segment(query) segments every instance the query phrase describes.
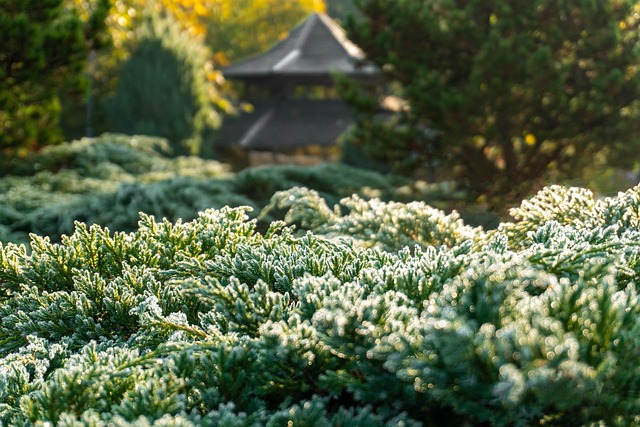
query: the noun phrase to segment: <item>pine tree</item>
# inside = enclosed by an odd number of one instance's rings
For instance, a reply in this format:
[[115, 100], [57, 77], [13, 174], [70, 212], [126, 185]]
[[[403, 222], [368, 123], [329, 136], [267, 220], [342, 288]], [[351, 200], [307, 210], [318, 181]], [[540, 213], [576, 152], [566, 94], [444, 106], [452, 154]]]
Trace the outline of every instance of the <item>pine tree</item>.
[[[511, 0], [496, 2], [481, 0], [466, 1], [422, 0], [355, 0], [364, 18], [347, 23], [349, 35], [366, 53], [369, 59], [382, 68], [387, 79], [410, 106], [388, 128], [366, 119], [354, 141], [366, 145], [370, 154], [379, 159], [392, 158], [399, 169], [415, 167], [414, 159], [423, 164], [436, 159], [475, 192], [489, 196], [489, 202], [500, 205], [502, 199], [517, 201], [546, 179], [576, 174], [585, 168], [597, 166], [596, 159], [604, 159], [623, 167], [629, 165], [638, 149], [637, 119], [640, 84], [638, 45], [640, 38], [637, 2], [612, 0], [594, 1]], [[439, 136], [434, 140], [425, 137], [425, 130], [436, 130]]]

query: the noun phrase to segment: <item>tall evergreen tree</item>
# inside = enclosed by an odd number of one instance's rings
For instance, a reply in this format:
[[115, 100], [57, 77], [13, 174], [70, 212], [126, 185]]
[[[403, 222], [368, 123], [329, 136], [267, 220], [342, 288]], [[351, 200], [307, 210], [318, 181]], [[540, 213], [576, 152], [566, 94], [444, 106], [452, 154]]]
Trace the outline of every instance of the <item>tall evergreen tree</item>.
[[206, 76], [210, 66], [206, 47], [183, 31], [170, 16], [161, 17], [151, 12], [138, 31], [136, 44], [129, 59], [122, 68], [116, 93], [107, 106], [112, 131], [133, 134], [143, 134], [168, 138], [175, 155], [198, 154], [202, 140], [212, 136], [211, 132], [218, 126], [219, 118], [214, 102], [221, 97]]
[[[552, 0], [506, 0], [498, 2], [478, 0], [354, 0], [365, 18], [350, 21], [347, 26], [351, 38], [365, 50], [370, 60], [381, 66], [388, 81], [393, 82], [410, 106], [392, 129], [383, 129], [378, 125], [362, 126], [358, 135], [373, 155], [383, 159], [394, 155], [400, 168], [405, 159], [427, 160], [429, 156], [437, 157], [477, 194], [489, 195], [494, 202], [529, 192], [545, 179], [573, 174], [594, 164], [596, 158], [623, 163], [633, 158], [638, 149], [637, 101], [640, 95], [638, 2], [633, 0], [574, 0], [559, 2]], [[437, 129], [440, 138], [431, 143], [423, 137], [425, 129]]]

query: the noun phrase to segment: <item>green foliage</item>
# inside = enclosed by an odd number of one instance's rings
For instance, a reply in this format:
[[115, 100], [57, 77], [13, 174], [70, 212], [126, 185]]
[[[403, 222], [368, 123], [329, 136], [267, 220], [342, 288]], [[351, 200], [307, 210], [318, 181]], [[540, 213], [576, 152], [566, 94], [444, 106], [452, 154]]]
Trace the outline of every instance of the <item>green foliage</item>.
[[335, 204], [343, 197], [356, 193], [368, 198], [374, 197], [389, 198], [408, 200], [420, 193], [435, 193], [440, 191], [438, 198], [445, 198], [446, 189], [441, 190], [438, 186], [430, 187], [419, 183], [415, 184], [410, 181], [397, 176], [389, 175], [384, 175], [339, 164], [323, 164], [318, 166], [302, 167], [287, 165], [282, 165], [247, 168], [237, 173], [234, 179], [236, 191], [264, 204], [268, 203], [272, 195], [279, 191], [287, 190], [297, 186], [303, 186], [311, 188], [317, 191], [331, 204]]
[[402, 203], [392, 202], [385, 203], [378, 199], [365, 200], [356, 195], [341, 200], [332, 211], [316, 191], [297, 187], [289, 190], [276, 193], [263, 213], [267, 213], [274, 208], [287, 210], [284, 219], [287, 223], [299, 225], [304, 229], [310, 229], [319, 234], [353, 239], [366, 244], [374, 243], [384, 249], [394, 251], [415, 245], [426, 247], [443, 245], [451, 247], [458, 245], [472, 238], [477, 231], [464, 225], [456, 211], [448, 215], [421, 202]]
[[[299, 189], [276, 196], [273, 203], [294, 196], [301, 202], [280, 206], [312, 231], [300, 231], [276, 221], [262, 234], [243, 208], [209, 209], [189, 222], [161, 220], [143, 214], [136, 232], [122, 233], [77, 223], [75, 233], [56, 244], [34, 235], [29, 246], [0, 245], [0, 421], [7, 425], [91, 425], [268, 426], [291, 425], [431, 426], [640, 425], [638, 349], [640, 345], [640, 305], [636, 285], [640, 272], [640, 186], [598, 202], [585, 190], [551, 186], [513, 211], [518, 220], [488, 232], [467, 227], [454, 215], [447, 216], [425, 206], [348, 199], [334, 211], [311, 190]], [[377, 230], [427, 230], [420, 234], [398, 235], [413, 246], [391, 247], [384, 238], [357, 231], [371, 226], [378, 217]], [[398, 223], [403, 214], [412, 220]]]
[[209, 11], [203, 18], [203, 24], [206, 28], [205, 40], [215, 53], [216, 62], [222, 66], [264, 52], [280, 40], [303, 19], [310, 13], [323, 12], [325, 8], [325, 1], [321, 0], [217, 0], [213, 2], [204, 2]]
[[[82, 88], [87, 50], [87, 44], [102, 29], [98, 21], [90, 28], [85, 28], [76, 11], [66, 9], [63, 0], [32, 1], [28, 0], [5, 0], [0, 5], [0, 39], [4, 40], [0, 58], [0, 155], [23, 155], [28, 151], [63, 139], [59, 126], [60, 106], [57, 89], [64, 84], [68, 88]], [[106, 5], [104, 0], [94, 15], [99, 18]]]
[[211, 144], [214, 129], [219, 126], [219, 113], [213, 100], [217, 98], [217, 88], [208, 79], [207, 63], [209, 54], [205, 46], [182, 31], [178, 23], [167, 16], [162, 18], [151, 12], [137, 32], [135, 44], [130, 57], [122, 67], [115, 95], [107, 105], [112, 130], [129, 134], [142, 134], [168, 138], [174, 155], [199, 154], [203, 142]]
[[31, 232], [59, 239], [61, 234], [72, 234], [75, 220], [81, 220], [90, 224], [98, 223], [117, 231], [130, 231], [137, 227], [138, 212], [149, 212], [176, 220], [180, 218], [190, 219], [196, 217], [198, 211], [213, 206], [221, 207], [229, 203], [240, 205], [252, 203], [244, 197], [228, 194], [228, 186], [218, 180], [228, 175], [227, 167], [215, 161], [189, 157], [169, 158], [164, 154], [168, 148], [165, 140], [139, 136], [105, 135], [99, 138], [81, 140], [49, 147], [38, 153], [32, 153], [23, 160], [6, 163], [3, 171], [10, 174], [0, 180], [0, 223], [11, 237], [1, 241], [14, 241], [15, 236], [22, 234], [23, 239]]
[[[405, 0], [355, 0], [363, 19], [351, 19], [346, 25], [351, 38], [365, 51], [369, 59], [381, 67], [396, 94], [407, 100], [409, 105], [385, 131], [368, 116], [364, 116], [358, 132], [353, 135], [354, 143], [366, 145], [368, 153], [378, 159], [392, 159], [398, 169], [413, 171], [415, 159], [421, 162], [440, 161], [478, 194], [488, 194], [490, 203], [516, 202], [550, 178], [576, 177], [585, 169], [606, 165], [631, 166], [638, 148], [637, 133], [638, 92], [640, 88], [638, 68], [638, 6], [636, 1], [568, 1], [561, 4], [550, 0], [521, 1], [512, 0], [491, 4], [481, 1]], [[425, 139], [425, 129], [435, 129], [439, 133], [435, 140]]]
[[[0, 169], [6, 176], [0, 179], [0, 242], [28, 242], [28, 233], [35, 233], [59, 241], [61, 234], [72, 234], [76, 220], [91, 224], [99, 224], [113, 231], [133, 231], [138, 228], [139, 211], [174, 221], [179, 219], [190, 220], [207, 208], [229, 206], [252, 206], [257, 216], [274, 193], [295, 187], [306, 186], [319, 192], [332, 205], [338, 203], [340, 199], [355, 193], [367, 199], [377, 197], [386, 200], [411, 200], [415, 198], [444, 201], [450, 198], [448, 187], [409, 182], [402, 178], [382, 175], [337, 164], [325, 164], [312, 167], [288, 166], [272, 166], [245, 170], [231, 175], [227, 167], [213, 160], [205, 160], [195, 157], [166, 157], [167, 142], [159, 138], [106, 134], [99, 138], [85, 139], [49, 147], [38, 153], [32, 153], [22, 160], [5, 162]], [[273, 220], [282, 218], [285, 212], [271, 209], [262, 215], [264, 229]]]
[[342, 21], [348, 16], [355, 14], [357, 10], [352, 0], [325, 0], [327, 7], [327, 13], [333, 18]]

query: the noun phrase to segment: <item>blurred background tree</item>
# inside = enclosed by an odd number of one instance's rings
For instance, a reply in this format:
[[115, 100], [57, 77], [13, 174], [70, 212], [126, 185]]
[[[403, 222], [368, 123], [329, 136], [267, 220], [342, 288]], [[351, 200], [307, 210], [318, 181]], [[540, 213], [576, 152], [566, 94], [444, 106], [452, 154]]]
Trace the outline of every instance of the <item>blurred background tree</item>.
[[[630, 166], [640, 148], [638, 140], [639, 57], [638, 2], [629, 0], [570, 1], [540, 0], [471, 1], [419, 0], [354, 0], [362, 15], [363, 19], [350, 19], [346, 25], [350, 36], [383, 71], [386, 80], [409, 105], [385, 130], [366, 113], [351, 142], [362, 145], [372, 158], [393, 160], [396, 169], [410, 172], [415, 166], [404, 162], [438, 160], [476, 195], [484, 195], [494, 206], [519, 199], [549, 179], [574, 176], [584, 169], [613, 162], [622, 167]], [[438, 131], [438, 139], [429, 139], [425, 135], [430, 128]]]
[[154, 11], [149, 11], [147, 17], [137, 30], [131, 54], [119, 74], [119, 79], [115, 95], [107, 104], [110, 127], [113, 131], [134, 135], [138, 134], [163, 137], [169, 140], [174, 155], [190, 155], [199, 154], [202, 140], [212, 138], [214, 129], [219, 126], [220, 118], [219, 111], [224, 108], [224, 99], [217, 87], [207, 80], [207, 70], [211, 67], [208, 50], [202, 43], [186, 32], [170, 14], [159, 15]]
[[280, 39], [284, 38], [291, 29], [310, 13], [315, 12], [324, 12], [326, 8], [323, 0], [214, 0], [210, 2], [211, 12], [205, 19], [207, 29], [206, 36], [207, 45], [211, 47], [216, 55], [215, 59], [218, 64], [225, 65], [242, 58], [263, 52]]
[[86, 83], [85, 68], [88, 49], [99, 48], [104, 39], [103, 33], [105, 12], [108, 6], [108, 0], [95, 2], [96, 6], [84, 21], [77, 10], [62, 0], [2, 0], [0, 4], [0, 39], [4, 41], [0, 54], [0, 151], [4, 156], [19, 155], [24, 156], [27, 152], [48, 144], [59, 142], [63, 139], [60, 123], [61, 108], [60, 93], [82, 93]]
[[[187, 32], [198, 43], [203, 42], [205, 29], [201, 21], [203, 14], [208, 13], [204, 1], [168, 0], [106, 0], [110, 5], [106, 18], [107, 34], [110, 40], [108, 45], [89, 56], [90, 61], [87, 72], [91, 86], [89, 96], [76, 103], [77, 98], [69, 98], [64, 105], [63, 126], [65, 137], [69, 140], [92, 134], [96, 135], [110, 130], [108, 114], [104, 101], [111, 98], [115, 91], [123, 65], [131, 55], [131, 51], [136, 44], [137, 29], [143, 24], [145, 11], [154, 10], [159, 14], [170, 14], [178, 23], [181, 29]], [[74, 6], [86, 21], [97, 0], [67, 0], [68, 4]], [[212, 70], [206, 74], [211, 85], [222, 76]]]

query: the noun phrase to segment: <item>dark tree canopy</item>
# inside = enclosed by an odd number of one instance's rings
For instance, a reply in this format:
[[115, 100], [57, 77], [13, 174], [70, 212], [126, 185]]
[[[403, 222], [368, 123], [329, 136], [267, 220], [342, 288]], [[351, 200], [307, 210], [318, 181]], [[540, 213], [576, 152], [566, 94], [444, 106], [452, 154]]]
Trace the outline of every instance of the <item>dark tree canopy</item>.
[[[430, 154], [442, 161], [478, 194], [503, 197], [508, 193], [514, 197], [529, 192], [543, 180], [578, 172], [598, 157], [624, 163], [637, 148], [637, 101], [640, 87], [639, 60], [638, 2], [629, 0], [506, 0], [498, 2], [483, 0], [354, 0], [364, 18], [347, 22], [349, 35], [366, 53], [371, 60], [383, 68], [386, 77], [411, 106], [397, 121], [395, 129], [380, 129], [379, 125], [363, 122], [358, 134], [369, 153], [382, 158], [397, 158], [396, 166], [402, 167], [404, 159], [425, 160]], [[439, 138], [431, 143], [420, 138], [425, 128], [438, 129]], [[396, 130], [400, 133], [391, 153], [385, 143]]]

